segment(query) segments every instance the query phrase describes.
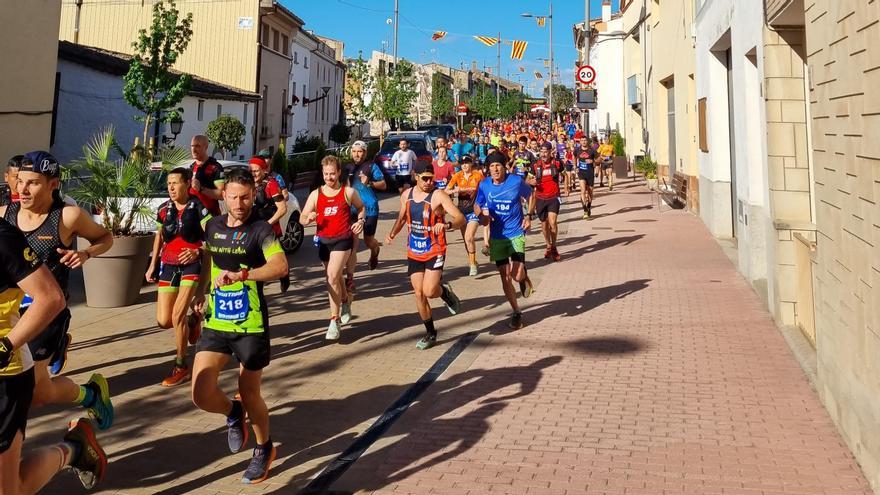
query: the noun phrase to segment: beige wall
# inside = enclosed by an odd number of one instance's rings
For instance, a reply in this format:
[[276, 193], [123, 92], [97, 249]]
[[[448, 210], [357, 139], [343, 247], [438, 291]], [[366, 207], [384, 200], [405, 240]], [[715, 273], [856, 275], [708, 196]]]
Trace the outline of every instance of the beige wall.
[[810, 90], [818, 238], [817, 263], [815, 267], [815, 298], [818, 378], [820, 395], [875, 490], [880, 490], [880, 363], [880, 221], [880, 88], [880, 2], [863, 0], [812, 0], [806, 6], [806, 44], [812, 81]]
[[[629, 104], [627, 100], [627, 80], [632, 76], [636, 76], [637, 85], [640, 93], [644, 93], [645, 81], [643, 71], [643, 52], [645, 48], [644, 41], [644, 28], [639, 26], [638, 31], [642, 42], [638, 42], [632, 35], [624, 40], [623, 57], [624, 111], [623, 135], [626, 141], [626, 152], [630, 160], [636, 155], [644, 155], [643, 125], [642, 110], [636, 111]], [[640, 18], [642, 2], [630, 2], [622, 13], [623, 30], [629, 32], [635, 27]]]
[[61, 0], [3, 0], [0, 4], [0, 17], [4, 25], [0, 32], [0, 59], [4, 73], [0, 79], [0, 112], [40, 112], [40, 115], [0, 115], [0, 169], [4, 168], [7, 159], [14, 155], [38, 149], [49, 150], [57, 60], [57, 37], [54, 32], [58, 26]]
[[[177, 5], [181, 13], [193, 13], [193, 36], [187, 49], [176, 64], [175, 69], [244, 90], [256, 92], [257, 40], [259, 21], [258, 0], [227, 0], [220, 2], [206, 2], [202, 0], [178, 0]], [[154, 1], [121, 2], [117, 0], [91, 0], [81, 5], [78, 43], [125, 53], [132, 53], [132, 44], [137, 38], [139, 29], [147, 27], [151, 20]], [[77, 7], [73, 2], [64, 2], [61, 12], [60, 39], [74, 42], [74, 31]], [[239, 29], [239, 18], [251, 18], [250, 29]]]

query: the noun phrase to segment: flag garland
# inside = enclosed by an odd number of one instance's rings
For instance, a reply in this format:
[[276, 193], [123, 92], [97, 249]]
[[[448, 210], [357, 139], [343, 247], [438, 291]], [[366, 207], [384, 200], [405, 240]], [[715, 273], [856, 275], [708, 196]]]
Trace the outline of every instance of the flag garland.
[[435, 31], [432, 36], [432, 41], [437, 41], [443, 38], [447, 35], [447, 31]]
[[513, 43], [511, 53], [511, 59], [520, 60], [522, 59], [526, 50], [528, 43], [527, 41], [514, 40]]
[[535, 71], [535, 75], [536, 79], [543, 79], [542, 73], [538, 71]]
[[524, 73], [525, 71], [525, 67], [521, 66], [519, 66], [519, 72], [523, 72]]
[[478, 41], [479, 41], [487, 46], [493, 46], [499, 42], [499, 38], [488, 37], [484, 36], [472, 36]]

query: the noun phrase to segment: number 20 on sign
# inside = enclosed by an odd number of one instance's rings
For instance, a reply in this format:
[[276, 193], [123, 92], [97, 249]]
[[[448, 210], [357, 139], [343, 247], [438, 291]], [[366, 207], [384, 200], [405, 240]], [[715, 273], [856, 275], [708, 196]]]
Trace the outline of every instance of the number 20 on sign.
[[596, 73], [593, 67], [588, 65], [579, 66], [576, 74], [578, 83], [579, 82], [582, 84], [590, 84], [594, 81], [596, 77]]

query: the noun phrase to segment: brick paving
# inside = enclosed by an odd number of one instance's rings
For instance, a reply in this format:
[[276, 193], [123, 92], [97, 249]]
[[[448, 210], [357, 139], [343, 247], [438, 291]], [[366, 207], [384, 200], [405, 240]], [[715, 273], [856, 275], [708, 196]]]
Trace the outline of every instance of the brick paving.
[[[283, 296], [271, 285], [273, 364], [265, 371], [264, 388], [279, 454], [270, 479], [261, 485], [244, 486], [237, 483], [251, 453], [228, 454], [222, 418], [195, 410], [186, 387], [167, 391], [158, 386], [172, 359], [170, 333], [154, 327], [154, 293], [145, 290], [139, 305], [114, 311], [75, 306], [69, 375], [82, 382], [96, 369], [108, 376], [117, 408], [117, 424], [100, 435], [111, 458], [110, 473], [98, 493], [153, 494], [295, 493], [362, 432], [462, 334], [477, 330], [478, 338], [379, 441], [332, 488], [340, 493], [676, 493], [699, 494], [756, 493], [841, 494], [870, 493], [868, 485], [759, 299], [732, 266], [697, 217], [681, 211], [656, 211], [645, 188], [627, 183], [609, 195], [600, 192], [591, 222], [582, 221], [573, 198], [562, 207], [561, 264], [544, 262], [539, 232], [530, 236], [528, 260], [538, 291], [524, 304], [526, 328], [512, 333], [506, 327], [508, 312], [497, 277], [484, 257], [480, 276], [468, 279], [464, 250], [455, 234], [446, 275], [462, 298], [465, 313], [452, 317], [434, 305], [441, 345], [421, 353], [413, 348], [422, 331], [406, 277], [402, 242], [384, 249], [380, 270], [359, 273], [355, 318], [338, 345], [323, 342], [327, 305], [313, 247], [309, 244], [291, 258], [295, 286]], [[37, 410], [29, 426], [29, 446], [54, 442], [73, 409], [54, 407]], [[63, 474], [44, 493], [81, 493], [72, 475]], [[232, 392], [236, 373], [232, 367], [220, 377], [224, 388]], [[383, 213], [379, 235], [389, 228], [394, 213]], [[395, 199], [385, 198], [382, 210], [393, 208]]]

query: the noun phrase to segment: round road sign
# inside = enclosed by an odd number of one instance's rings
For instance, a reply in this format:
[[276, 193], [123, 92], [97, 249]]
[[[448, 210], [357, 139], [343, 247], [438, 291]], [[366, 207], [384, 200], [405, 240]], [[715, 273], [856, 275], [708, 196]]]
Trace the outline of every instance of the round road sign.
[[590, 84], [594, 81], [596, 77], [596, 73], [593, 67], [588, 65], [579, 66], [576, 75], [577, 81], [583, 84]]

